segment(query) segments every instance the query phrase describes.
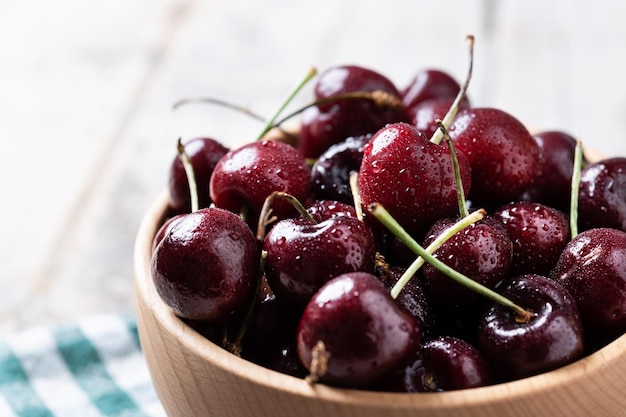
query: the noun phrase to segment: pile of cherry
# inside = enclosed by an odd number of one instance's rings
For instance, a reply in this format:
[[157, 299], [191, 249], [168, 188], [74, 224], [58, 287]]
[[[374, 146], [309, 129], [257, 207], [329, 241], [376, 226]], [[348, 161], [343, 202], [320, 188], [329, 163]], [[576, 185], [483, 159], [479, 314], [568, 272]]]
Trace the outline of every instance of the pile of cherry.
[[173, 312], [215, 343], [255, 363], [285, 373], [337, 386], [374, 390], [409, 392], [441, 391], [477, 387], [535, 375], [569, 364], [606, 345], [626, 331], [626, 158], [613, 158], [591, 163], [580, 157], [580, 143], [562, 130], [531, 134], [521, 122], [503, 110], [472, 106], [463, 89], [449, 74], [433, 69], [422, 70], [402, 91], [380, 73], [357, 66], [335, 66], [317, 76], [314, 103], [301, 111], [298, 135], [283, 131], [280, 141], [264, 137], [233, 150], [208, 137], [187, 141], [171, 165], [169, 217], [154, 238], [152, 272], [157, 292]]

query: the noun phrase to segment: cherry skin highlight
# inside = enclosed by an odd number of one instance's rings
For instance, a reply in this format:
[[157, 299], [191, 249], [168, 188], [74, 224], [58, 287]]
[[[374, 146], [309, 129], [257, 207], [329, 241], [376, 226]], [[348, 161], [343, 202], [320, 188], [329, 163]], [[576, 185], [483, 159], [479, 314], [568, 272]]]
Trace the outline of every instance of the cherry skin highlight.
[[585, 328], [595, 337], [606, 340], [622, 334], [626, 331], [626, 233], [616, 229], [604, 228], [598, 228], [585, 231], [577, 235], [565, 248], [550, 275], [555, 280], [565, 287], [573, 296], [578, 306]]
[[[230, 150], [213, 138], [194, 138], [184, 144], [184, 149], [190, 160], [194, 170], [195, 181], [198, 188], [198, 204], [200, 208], [208, 207], [211, 203], [209, 184], [212, 173], [219, 160]], [[187, 213], [191, 211], [191, 201], [189, 185], [184, 167], [180, 155], [177, 155], [171, 164], [169, 176], [169, 191], [171, 200], [170, 204], [173, 211], [179, 213]]]
[[[451, 156], [447, 147], [432, 143], [420, 132], [407, 123], [395, 123], [387, 126], [376, 133], [364, 148], [364, 153], [358, 180], [362, 201], [365, 207], [373, 203], [378, 203], [384, 206], [399, 223], [410, 233], [423, 233], [437, 220], [444, 217], [453, 217], [458, 211], [457, 192]], [[471, 173], [469, 164], [462, 152], [456, 152], [465, 193], [469, 193], [471, 181]]]
[[340, 275], [327, 283], [316, 293], [306, 307], [299, 323], [297, 334], [297, 348], [300, 361], [311, 370], [314, 347], [322, 344], [329, 357], [327, 364], [319, 375], [320, 381], [342, 386], [353, 387], [365, 386], [401, 366], [418, 347], [420, 340], [419, 322], [396, 304], [380, 280], [372, 274], [359, 272]]
[[488, 358], [496, 375], [503, 380], [513, 380], [549, 371], [565, 365], [582, 357], [584, 350], [584, 336], [579, 314], [575, 301], [564, 287], [548, 278], [538, 275], [528, 274], [505, 281], [497, 290], [507, 297], [537, 315], [526, 322], [520, 322], [512, 311], [498, 304], [490, 308], [483, 316], [478, 328], [478, 349]]
[[281, 220], [270, 229], [264, 240], [263, 249], [266, 253], [265, 270], [269, 285], [277, 295], [298, 306], [304, 306], [319, 288], [329, 280], [341, 274], [355, 271], [374, 272], [375, 250], [373, 237], [367, 226], [361, 221], [353, 217], [341, 215], [315, 223], [303, 218]]
[[[310, 170], [305, 161], [294, 147], [281, 142], [265, 140], [250, 143], [231, 151], [220, 160], [215, 168], [210, 181], [211, 198], [217, 207], [226, 209], [235, 213], [239, 213], [248, 209], [254, 214], [259, 215], [266, 198], [275, 191], [281, 191], [292, 195], [300, 201], [305, 201], [310, 185]], [[280, 217], [285, 217], [295, 212], [294, 206], [285, 201], [274, 201], [272, 208], [274, 214]]]
[[163, 300], [179, 317], [199, 321], [222, 322], [247, 306], [251, 300], [258, 274], [259, 253], [255, 237], [245, 222], [238, 216], [228, 211], [214, 208], [205, 208], [183, 216], [174, 222], [165, 235], [156, 246], [152, 257], [151, 270], [156, 289]]
[[477, 205], [493, 206], [510, 202], [529, 189], [540, 169], [540, 160], [539, 147], [524, 125], [511, 115], [501, 110], [492, 108], [474, 108], [459, 112], [449, 131], [455, 147], [465, 154], [470, 163], [472, 175], [472, 189], [468, 198]]

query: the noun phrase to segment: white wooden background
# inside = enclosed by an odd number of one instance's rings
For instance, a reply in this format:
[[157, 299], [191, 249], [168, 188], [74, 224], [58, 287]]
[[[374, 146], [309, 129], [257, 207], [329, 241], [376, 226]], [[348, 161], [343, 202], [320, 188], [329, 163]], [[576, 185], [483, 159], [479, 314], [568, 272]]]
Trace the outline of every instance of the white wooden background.
[[[234, 146], [257, 135], [259, 124], [239, 114], [212, 106], [194, 104], [172, 112], [171, 105], [181, 98], [209, 96], [227, 99], [269, 116], [290, 89], [312, 65], [321, 70], [331, 65], [353, 63], [378, 69], [402, 87], [419, 68], [439, 67], [462, 79], [467, 69], [466, 34], [476, 35], [475, 71], [469, 93], [474, 105], [499, 107], [512, 113], [533, 129], [563, 129], [608, 155], [626, 155], [626, 2], [611, 0], [427, 0], [317, 0], [131, 0], [0, 0], [0, 334], [38, 324], [45, 324], [95, 313], [132, 312], [132, 250], [134, 234], [145, 209], [164, 187], [176, 139], [208, 134]], [[295, 104], [308, 100], [306, 93]]]

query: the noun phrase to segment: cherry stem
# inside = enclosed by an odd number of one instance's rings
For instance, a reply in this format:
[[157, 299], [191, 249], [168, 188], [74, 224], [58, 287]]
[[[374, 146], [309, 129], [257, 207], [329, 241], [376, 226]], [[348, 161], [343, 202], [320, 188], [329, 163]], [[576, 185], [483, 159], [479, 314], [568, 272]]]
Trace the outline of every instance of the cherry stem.
[[173, 105], [174, 110], [178, 109], [182, 105], [193, 103], [205, 103], [214, 104], [234, 110], [238, 111], [247, 115], [259, 121], [264, 122], [268, 119], [258, 114], [253, 112], [249, 109], [245, 107], [228, 102], [220, 99], [207, 97], [208, 98], [192, 98], [184, 99], [180, 100]]
[[297, 198], [290, 194], [283, 192], [275, 191], [266, 198], [262, 207], [257, 227], [257, 240], [263, 241], [265, 237], [265, 231], [266, 227], [277, 219], [276, 217], [271, 215], [272, 210], [271, 206], [274, 200], [278, 198], [286, 200], [293, 205], [299, 213], [301, 215], [317, 225], [317, 222], [311, 215]]
[[312, 359], [309, 367], [311, 372], [305, 377], [305, 381], [310, 384], [314, 384], [327, 373], [328, 362], [330, 358], [330, 354], [327, 350], [324, 342], [320, 340], [312, 347], [311, 352]]
[[361, 221], [363, 221], [363, 213], [361, 196], [359, 187], [358, 186], [358, 172], [354, 171], [350, 173], [349, 179], [349, 183], [351, 191], [353, 198], [354, 205], [357, 217]]
[[467, 217], [469, 213], [465, 199], [465, 195], [456, 151], [447, 129], [441, 120], [437, 118], [436, 123], [438, 127], [443, 133], [450, 152], [455, 178], [458, 205], [461, 218]]
[[574, 163], [572, 177], [570, 207], [570, 227], [571, 239], [575, 238], [578, 234], [578, 213], [579, 191], [583, 158], [582, 142], [579, 138], [576, 143], [574, 158]]
[[190, 194], [191, 204], [191, 212], [196, 212], [199, 208], [198, 191], [193, 166], [189, 157], [185, 150], [184, 146], [182, 142], [180, 137], [177, 142], [177, 149], [182, 161], [185, 172], [188, 182]]
[[460, 284], [496, 302], [513, 311], [516, 316], [516, 321], [521, 322], [529, 322], [535, 315], [535, 314], [519, 306], [509, 299], [486, 287], [450, 267], [429, 253], [410, 236], [405, 230], [380, 203], [373, 203], [368, 208], [371, 214], [376, 218], [411, 250], [427, 262], [436, 269]]
[[284, 110], [287, 106], [293, 99], [302, 89], [317, 73], [316, 68], [312, 67], [305, 76], [288, 95], [281, 105], [272, 117], [266, 121], [265, 125], [258, 137], [257, 140], [261, 140], [275, 125], [276, 120]]
[[[457, 233], [470, 225], [482, 220], [486, 214], [485, 209], [480, 209], [462, 218], [453, 225], [443, 231], [425, 250], [428, 253], [432, 255], [439, 248], [448, 240]], [[392, 288], [390, 292], [392, 298], [396, 299], [399, 294], [416, 272], [424, 265], [425, 261], [420, 255], [406, 270], [395, 285]]]
[[[464, 99], [472, 76], [473, 68], [473, 56], [474, 38], [471, 34], [466, 37], [468, 42], [469, 56], [469, 60], [468, 71], [464, 83], [461, 87], [453, 103], [443, 119], [443, 124], [448, 128], [450, 127], [458, 112], [461, 101]], [[443, 139], [443, 132], [438, 128], [434, 133], [430, 140], [433, 143], [440, 144]]]
[[375, 102], [376, 105], [381, 108], [388, 108], [397, 111], [401, 111], [404, 107], [401, 98], [397, 96], [381, 90], [376, 90], [374, 91], [358, 91], [342, 93], [319, 99], [316, 100], [296, 110], [277, 121], [272, 127], [277, 127], [293, 117], [301, 113], [305, 110], [311, 107], [320, 106], [327, 104], [334, 103], [341, 100], [358, 100], [367, 99]]

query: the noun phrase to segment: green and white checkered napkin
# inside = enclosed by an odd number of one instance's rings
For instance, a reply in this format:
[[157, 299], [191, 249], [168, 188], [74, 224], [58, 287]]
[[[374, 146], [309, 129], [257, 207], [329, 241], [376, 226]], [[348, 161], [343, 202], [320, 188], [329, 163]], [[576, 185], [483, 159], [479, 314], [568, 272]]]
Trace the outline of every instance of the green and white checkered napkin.
[[155, 393], [139, 343], [135, 321], [132, 317], [112, 315], [90, 317], [68, 324], [36, 328], [11, 335], [0, 341], [0, 417], [164, 417], [165, 413]]

